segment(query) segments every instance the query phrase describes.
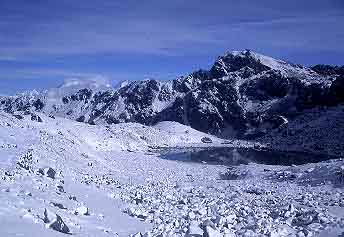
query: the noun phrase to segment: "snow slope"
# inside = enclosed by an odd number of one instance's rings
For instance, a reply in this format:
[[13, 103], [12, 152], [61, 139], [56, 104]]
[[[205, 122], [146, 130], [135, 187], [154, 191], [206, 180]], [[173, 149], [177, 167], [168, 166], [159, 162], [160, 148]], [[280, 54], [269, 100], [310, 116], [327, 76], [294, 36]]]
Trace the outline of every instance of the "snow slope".
[[[120, 151], [148, 151], [148, 147], [167, 146], [174, 146], [181, 143], [198, 144], [205, 135], [181, 124], [172, 123], [175, 132], [163, 130], [169, 123], [159, 124], [156, 129], [138, 124], [120, 124], [107, 127], [93, 126], [60, 118], [53, 119], [40, 113], [43, 122], [31, 121], [30, 116], [26, 116], [22, 121], [9, 114], [0, 112], [0, 172], [2, 176], [0, 187], [0, 224], [0, 236], [11, 236], [25, 234], [25, 236], [61, 236], [56, 232], [46, 229], [42, 219], [45, 208], [61, 216], [74, 235], [85, 236], [105, 236], [117, 234], [123, 236], [147, 229], [147, 225], [125, 215], [118, 207], [124, 204], [109, 197], [111, 190], [100, 192], [98, 186], [79, 185], [83, 182], [87, 182], [89, 177], [99, 177], [101, 181], [112, 182], [103, 177], [109, 174], [111, 169], [107, 169], [109, 156], [123, 155]], [[77, 216], [73, 213], [78, 207], [85, 205], [91, 210], [90, 216]], [[56, 176], [53, 180], [38, 170], [50, 167], [56, 171]], [[209, 136], [216, 142], [220, 142], [220, 139]], [[127, 178], [123, 175], [122, 179], [128, 182]], [[112, 170], [117, 170], [118, 166]]]
[[[156, 147], [173, 146], [199, 146], [203, 137], [210, 137], [213, 141], [212, 146], [221, 145], [222, 140], [194, 130], [178, 123], [165, 122], [149, 127], [133, 123], [113, 125], [106, 127], [89, 125], [60, 118], [54, 119], [39, 113], [43, 122], [31, 121], [29, 114], [20, 120], [9, 114], [0, 112], [0, 236], [65, 236], [53, 228], [63, 230], [61, 226], [50, 220], [56, 217], [55, 213], [60, 216], [72, 235], [79, 236], [128, 236], [139, 232], [148, 236], [193, 236], [197, 235], [214, 236], [247, 236], [264, 235], [277, 236], [282, 234], [303, 236], [317, 233], [321, 236], [336, 236], [344, 231], [344, 200], [343, 183], [339, 174], [343, 170], [344, 160], [338, 160], [300, 166], [284, 167], [252, 164], [229, 168], [221, 165], [210, 165], [199, 163], [186, 163], [160, 159], [158, 154], [152, 152]], [[253, 146], [253, 144], [236, 141], [238, 145]], [[49, 221], [44, 224], [46, 208]]]

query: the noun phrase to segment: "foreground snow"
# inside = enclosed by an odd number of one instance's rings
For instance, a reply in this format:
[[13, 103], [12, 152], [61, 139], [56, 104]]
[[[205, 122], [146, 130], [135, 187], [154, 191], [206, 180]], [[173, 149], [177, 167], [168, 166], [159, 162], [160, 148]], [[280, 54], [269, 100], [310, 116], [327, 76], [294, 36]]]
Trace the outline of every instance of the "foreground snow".
[[[316, 233], [322, 236], [336, 236], [344, 231], [344, 199], [343, 186], [344, 160], [338, 160], [300, 166], [285, 167], [251, 164], [229, 169], [225, 166], [178, 162], [160, 159], [154, 148], [161, 147], [192, 146], [221, 146], [224, 141], [176, 123], [164, 122], [152, 127], [143, 126], [138, 124], [122, 124], [105, 127], [88, 125], [59, 118], [54, 119], [40, 114], [43, 122], [31, 121], [29, 116], [19, 120], [8, 114], [0, 113], [0, 170], [1, 174], [0, 193], [0, 236], [62, 236], [67, 233], [79, 236], [126, 236], [140, 232], [148, 236], [152, 235], [203, 236], [268, 235], [272, 236], [291, 235], [307, 236]], [[254, 146], [250, 142], [234, 141], [227, 146]], [[214, 143], [203, 145], [201, 141], [206, 136]]]

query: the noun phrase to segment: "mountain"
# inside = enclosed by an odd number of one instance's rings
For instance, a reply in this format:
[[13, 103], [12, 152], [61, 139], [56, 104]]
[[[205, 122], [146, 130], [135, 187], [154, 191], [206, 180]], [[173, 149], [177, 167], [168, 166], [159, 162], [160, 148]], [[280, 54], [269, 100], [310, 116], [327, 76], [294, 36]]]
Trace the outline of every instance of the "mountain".
[[291, 119], [308, 109], [319, 107], [335, 106], [344, 100], [340, 92], [343, 88], [344, 74], [340, 67], [317, 66], [310, 68], [285, 62], [249, 50], [228, 52], [216, 60], [210, 70], [202, 70], [196, 71], [185, 77], [181, 77], [171, 81], [146, 80], [122, 83], [119, 87], [114, 88], [73, 80], [66, 83], [59, 88], [41, 92], [36, 91], [9, 97], [0, 97], [0, 109], [13, 114], [19, 118], [24, 114], [31, 114], [32, 119], [37, 119], [36, 112], [42, 112], [51, 116], [59, 116], [91, 124], [109, 124], [127, 122], [136, 122], [151, 126], [161, 121], [175, 121], [189, 126], [200, 131], [224, 137], [231, 137], [252, 138], [262, 135], [287, 123]]

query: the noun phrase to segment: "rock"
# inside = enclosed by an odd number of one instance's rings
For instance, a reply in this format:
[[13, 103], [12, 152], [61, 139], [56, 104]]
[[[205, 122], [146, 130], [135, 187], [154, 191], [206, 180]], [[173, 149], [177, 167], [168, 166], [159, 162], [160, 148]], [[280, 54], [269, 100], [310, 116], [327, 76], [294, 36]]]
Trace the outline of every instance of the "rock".
[[64, 205], [60, 203], [52, 202], [51, 201], [51, 205], [57, 207], [61, 209], [66, 209], [68, 208], [64, 207]]
[[151, 232], [147, 232], [142, 236], [145, 237], [152, 237], [152, 236]]
[[45, 209], [44, 214], [44, 220], [43, 218], [44, 223], [48, 223], [52, 221], [52, 220], [56, 218], [56, 214], [47, 209]]
[[305, 169], [305, 173], [310, 173], [315, 170], [313, 169], [315, 168], [310, 168], [306, 170]]
[[224, 231], [224, 237], [236, 237], [236, 235], [232, 230], [226, 229]]
[[204, 231], [204, 235], [202, 236], [207, 237], [222, 237], [222, 234], [216, 229], [209, 226], [205, 226]]
[[72, 195], [68, 197], [69, 199], [70, 200], [77, 201], [77, 200], [76, 196], [72, 196]]
[[288, 210], [290, 213], [294, 213], [296, 210], [293, 204], [289, 204], [288, 209]]
[[299, 231], [297, 234], [297, 237], [305, 237], [305, 233], [304, 235], [303, 231]]
[[55, 179], [56, 173], [56, 171], [50, 167], [48, 168], [46, 168], [45, 171], [46, 176], [50, 178]]
[[270, 237], [278, 237], [287, 236], [288, 234], [288, 232], [286, 228], [280, 227], [276, 227], [278, 228], [273, 229], [269, 234]]
[[89, 214], [89, 210], [88, 208], [84, 206], [82, 206], [78, 207], [75, 211], [75, 214], [78, 215], [89, 215], [90, 213]]
[[199, 215], [204, 216], [208, 213], [207, 212], [206, 208], [201, 208], [203, 209], [199, 209], [197, 212]]
[[39, 116], [35, 114], [31, 114], [31, 119], [32, 121], [43, 122], [43, 121], [40, 116]]
[[322, 225], [318, 223], [313, 223], [309, 225], [308, 224], [307, 229], [308, 229], [312, 231], [317, 232], [322, 229]]
[[253, 231], [249, 229], [250, 230], [246, 230], [243, 236], [248, 237], [253, 237], [258, 235]]
[[309, 214], [305, 213], [300, 216], [299, 216], [293, 220], [293, 224], [295, 225], [299, 225], [302, 226], [311, 224], [313, 221], [313, 216]]
[[189, 224], [188, 230], [186, 236], [191, 237], [202, 237], [203, 235], [203, 230], [200, 228], [199, 223], [195, 222], [196, 221], [191, 221], [190, 226]]
[[179, 199], [179, 204], [185, 205], [186, 203], [187, 205], [188, 200], [187, 202], [187, 199], [181, 199], [180, 201]]
[[24, 119], [24, 117], [22, 115], [18, 114], [13, 114], [14, 117], [20, 120]]
[[215, 221], [214, 219], [214, 223], [218, 225], [218, 226], [222, 225], [225, 221], [225, 218], [221, 216], [216, 216]]
[[44, 217], [43, 221], [46, 223], [46, 227], [62, 233], [68, 234], [70, 231], [68, 227], [64, 222], [60, 216], [52, 212], [47, 209], [45, 209], [44, 213]]
[[202, 224], [203, 229], [204, 228], [208, 226], [212, 227], [214, 230], [216, 227], [214, 223], [210, 220], [209, 219], [205, 220]]
[[55, 179], [56, 175], [56, 171], [52, 168], [50, 167], [49, 167], [42, 169], [41, 167], [38, 171], [38, 173], [39, 173], [46, 176], [47, 177], [52, 178], [50, 179]]
[[191, 220], [195, 219], [196, 216], [194, 212], [192, 211], [188, 213], [188, 219]]
[[202, 140], [201, 141], [204, 143], [212, 143], [212, 140], [208, 137], [204, 137], [200, 139]]
[[265, 193], [265, 190], [261, 188], [257, 187], [251, 187], [245, 190], [247, 193], [253, 194], [260, 195], [261, 195]]
[[329, 223], [330, 222], [328, 218], [322, 213], [320, 213], [317, 215], [317, 219], [320, 223], [325, 224]]
[[233, 213], [233, 214], [228, 215], [226, 218], [226, 222], [229, 224], [234, 224], [235, 223], [237, 218], [236, 214]]
[[58, 191], [58, 192], [65, 193], [64, 188], [62, 185], [57, 185], [56, 187]]

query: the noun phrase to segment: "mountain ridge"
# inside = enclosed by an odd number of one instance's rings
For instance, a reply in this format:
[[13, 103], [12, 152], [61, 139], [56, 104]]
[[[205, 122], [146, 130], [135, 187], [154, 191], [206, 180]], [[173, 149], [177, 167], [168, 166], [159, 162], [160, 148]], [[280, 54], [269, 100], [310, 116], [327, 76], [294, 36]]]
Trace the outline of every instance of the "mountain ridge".
[[276, 59], [249, 50], [228, 52], [217, 59], [209, 70], [201, 70], [193, 72], [187, 76], [170, 81], [162, 81], [150, 79], [126, 83], [116, 88], [104, 87], [99, 90], [92, 88], [81, 88], [70, 92], [62, 90], [61, 94], [54, 89], [9, 97], [0, 97], [0, 108], [10, 113], [30, 113], [41, 112], [54, 116], [59, 116], [91, 124], [107, 124], [127, 122], [136, 122], [148, 125], [152, 125], [161, 121], [174, 121], [187, 125], [204, 132], [226, 137], [254, 137], [260, 134], [283, 125], [285, 121], [306, 109], [321, 106], [334, 106], [343, 101], [339, 93], [343, 85], [343, 74], [339, 67], [330, 68], [315, 65], [314, 69]]

